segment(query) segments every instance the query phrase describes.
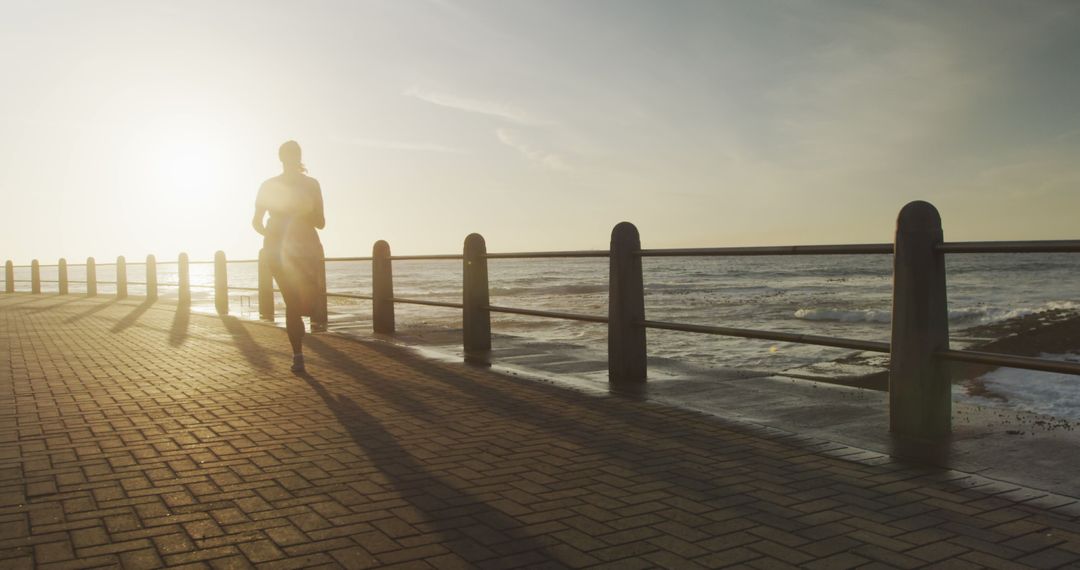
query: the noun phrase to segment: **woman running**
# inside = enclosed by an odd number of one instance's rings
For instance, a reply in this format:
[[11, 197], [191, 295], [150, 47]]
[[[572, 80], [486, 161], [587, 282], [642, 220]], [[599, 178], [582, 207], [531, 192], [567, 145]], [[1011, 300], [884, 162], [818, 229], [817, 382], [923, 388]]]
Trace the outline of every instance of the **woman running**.
[[[304, 372], [302, 340], [306, 329], [301, 316], [312, 316], [321, 299], [323, 275], [323, 248], [316, 230], [324, 228], [325, 224], [321, 189], [317, 180], [306, 175], [306, 169], [301, 161], [301, 149], [297, 142], [289, 140], [280, 146], [279, 155], [283, 169], [282, 174], [266, 180], [259, 189], [252, 223], [256, 231], [264, 236], [264, 253], [269, 256], [271, 272], [286, 303], [286, 329], [293, 351], [292, 372]], [[269, 217], [264, 226], [264, 217], [268, 212]]]

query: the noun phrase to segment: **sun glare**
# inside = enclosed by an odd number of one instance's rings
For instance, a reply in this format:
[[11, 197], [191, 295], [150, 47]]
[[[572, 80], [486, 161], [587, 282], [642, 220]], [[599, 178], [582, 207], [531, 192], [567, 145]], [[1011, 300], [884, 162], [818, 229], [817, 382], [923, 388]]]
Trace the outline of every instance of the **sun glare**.
[[223, 167], [223, 150], [210, 132], [196, 132], [195, 129], [182, 127], [157, 131], [156, 141], [146, 149], [151, 158], [148, 162], [150, 177], [156, 182], [155, 187], [181, 192], [190, 200], [206, 199], [221, 182], [226, 173]]

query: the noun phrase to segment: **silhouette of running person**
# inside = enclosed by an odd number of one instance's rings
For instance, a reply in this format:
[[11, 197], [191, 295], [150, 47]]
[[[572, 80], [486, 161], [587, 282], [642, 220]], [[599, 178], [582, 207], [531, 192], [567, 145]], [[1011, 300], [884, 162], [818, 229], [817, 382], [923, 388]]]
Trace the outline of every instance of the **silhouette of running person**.
[[[252, 223], [255, 230], [264, 236], [264, 252], [269, 256], [271, 272], [286, 303], [286, 329], [293, 352], [292, 372], [305, 372], [302, 345], [305, 328], [302, 316], [312, 316], [322, 291], [322, 281], [325, 277], [322, 270], [323, 248], [316, 230], [324, 228], [325, 222], [321, 189], [317, 180], [306, 175], [306, 169], [301, 161], [301, 149], [297, 142], [290, 140], [280, 145], [279, 154], [283, 169], [283, 173], [265, 181], [258, 191]], [[264, 226], [264, 217], [268, 212], [269, 217]]]

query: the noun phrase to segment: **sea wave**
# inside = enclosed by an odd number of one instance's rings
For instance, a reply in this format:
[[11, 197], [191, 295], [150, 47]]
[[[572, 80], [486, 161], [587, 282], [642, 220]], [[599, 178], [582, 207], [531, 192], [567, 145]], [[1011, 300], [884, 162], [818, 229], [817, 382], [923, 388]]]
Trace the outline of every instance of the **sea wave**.
[[[956, 323], [986, 323], [1004, 321], [1051, 310], [1080, 310], [1080, 304], [1068, 301], [1049, 302], [1036, 307], [1025, 307], [1010, 309], [983, 306], [977, 307], [957, 308], [949, 310], [949, 321]], [[891, 314], [890, 310], [868, 309], [804, 308], [794, 311], [794, 317], [802, 320], [867, 323], [891, 323]]]
[[580, 295], [602, 293], [608, 292], [608, 288], [607, 284], [564, 284], [560, 285], [539, 286], [531, 287], [490, 287], [490, 296], [511, 296], [534, 295]]
[[829, 309], [805, 309], [801, 308], [794, 312], [795, 318], [806, 320], [817, 321], [856, 322], [881, 323], [889, 323], [891, 319], [890, 311], [886, 310], [863, 309], [859, 310]]

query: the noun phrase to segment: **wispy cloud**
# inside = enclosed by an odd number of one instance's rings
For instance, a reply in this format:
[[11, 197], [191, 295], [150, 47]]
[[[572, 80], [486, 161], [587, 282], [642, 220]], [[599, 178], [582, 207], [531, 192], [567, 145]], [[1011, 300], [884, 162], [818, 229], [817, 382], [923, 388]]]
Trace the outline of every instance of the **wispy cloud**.
[[425, 152], [455, 154], [468, 154], [469, 151], [462, 149], [443, 145], [435, 143], [423, 142], [398, 141], [363, 138], [340, 138], [340, 142], [347, 144], [371, 148], [412, 152]]
[[563, 160], [560, 156], [537, 149], [525, 143], [513, 132], [506, 129], [497, 129], [496, 134], [499, 141], [520, 153], [532, 162], [548, 169], [559, 171], [565, 171], [570, 169], [569, 165]]
[[538, 126], [545, 124], [545, 122], [521, 110], [500, 102], [472, 99], [445, 93], [426, 91], [413, 87], [406, 90], [403, 94], [407, 96], [416, 98], [428, 103], [465, 112], [483, 115], [497, 118], [522, 125]]

